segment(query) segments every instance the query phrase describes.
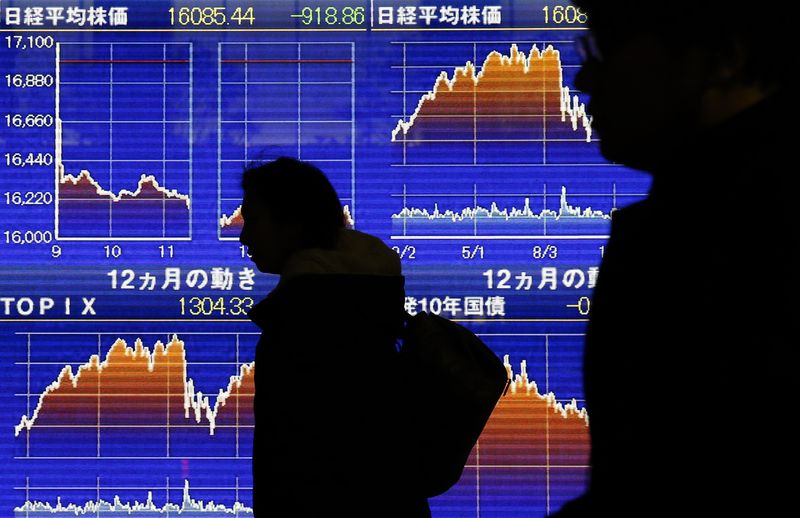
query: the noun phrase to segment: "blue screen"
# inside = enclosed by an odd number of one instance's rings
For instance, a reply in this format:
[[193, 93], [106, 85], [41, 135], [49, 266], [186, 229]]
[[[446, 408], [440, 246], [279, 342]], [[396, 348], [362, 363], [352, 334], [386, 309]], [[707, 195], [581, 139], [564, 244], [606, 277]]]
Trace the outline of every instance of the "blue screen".
[[545, 516], [584, 491], [588, 475], [588, 417], [581, 380], [583, 335], [613, 211], [646, 197], [650, 177], [604, 160], [593, 130], [588, 96], [574, 86], [581, 61], [576, 42], [586, 30], [586, 14], [565, 2], [493, 0], [388, 0], [114, 1], [0, 0], [0, 311], [0, 359], [4, 404], [0, 410], [0, 515], [21, 517], [50, 515], [245, 516], [252, 514], [252, 404], [255, 343], [260, 335], [245, 313], [275, 286], [277, 278], [257, 272], [239, 241], [242, 170], [284, 155], [313, 163], [326, 173], [339, 194], [350, 227], [378, 236], [402, 258], [408, 312], [430, 311], [455, 320], [477, 333], [506, 364], [514, 378], [469, 459], [459, 483], [430, 502], [434, 517]]

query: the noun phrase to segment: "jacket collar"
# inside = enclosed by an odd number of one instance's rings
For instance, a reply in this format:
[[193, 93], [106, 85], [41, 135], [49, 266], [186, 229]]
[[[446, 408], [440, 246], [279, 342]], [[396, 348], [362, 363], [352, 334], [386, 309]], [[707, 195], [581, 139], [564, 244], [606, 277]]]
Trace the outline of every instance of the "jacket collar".
[[251, 308], [246, 315], [263, 331], [279, 312], [280, 307], [287, 302], [287, 298], [302, 297], [308, 299], [317, 299], [318, 295], [330, 299], [334, 293], [337, 304], [352, 308], [356, 308], [366, 300], [370, 301], [369, 306], [362, 309], [362, 315], [372, 314], [372, 318], [393, 322], [403, 315], [403, 307], [405, 278], [401, 275], [326, 274], [303, 274], [282, 279], [266, 297]]

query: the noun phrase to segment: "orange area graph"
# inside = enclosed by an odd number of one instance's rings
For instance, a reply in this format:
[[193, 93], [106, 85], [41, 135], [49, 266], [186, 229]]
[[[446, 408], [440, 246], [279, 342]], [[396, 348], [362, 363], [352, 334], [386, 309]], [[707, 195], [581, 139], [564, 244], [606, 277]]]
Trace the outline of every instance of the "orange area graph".
[[122, 202], [126, 200], [173, 200], [182, 202], [185, 209], [189, 209], [190, 201], [188, 196], [179, 193], [175, 190], [169, 190], [159, 185], [155, 177], [151, 175], [141, 175], [135, 191], [123, 190], [116, 194], [101, 187], [99, 183], [92, 178], [89, 171], [83, 170], [78, 176], [66, 175], [62, 173], [60, 183], [60, 200], [76, 199], [85, 201], [93, 197], [106, 202]]
[[494, 50], [487, 56], [479, 72], [471, 61], [455, 70], [451, 79], [446, 71], [439, 75], [432, 90], [421, 97], [415, 110], [408, 120], [399, 120], [392, 134], [392, 142], [419, 143], [454, 142], [578, 141], [592, 142], [591, 118], [577, 95], [572, 95], [569, 88], [564, 85], [560, 52], [549, 45], [543, 51], [534, 45], [528, 54], [521, 53], [515, 43], [507, 56]]
[[[145, 59], [114, 60], [70, 59], [61, 59], [62, 45], [57, 43], [55, 47], [55, 165], [56, 195], [55, 228], [58, 239], [84, 239], [95, 240], [113, 237], [132, 240], [141, 239], [191, 239], [191, 212], [190, 197], [173, 189], [163, 188], [152, 174], [141, 174], [134, 190], [123, 189], [118, 192], [104, 188], [88, 169], [81, 168], [77, 175], [67, 173], [69, 163], [80, 163], [80, 160], [66, 160], [64, 156], [65, 124], [77, 124], [80, 120], [64, 121], [61, 114], [63, 97], [74, 103], [73, 98], [78, 95], [69, 89], [62, 91], [62, 65], [76, 65], [111, 66], [115, 63], [130, 65], [189, 65], [189, 60]], [[113, 163], [113, 137], [109, 131], [109, 164]], [[166, 168], [166, 144], [164, 144], [162, 167]], [[109, 166], [109, 184], [114, 183]], [[68, 103], [75, 115], [84, 111], [74, 111], [74, 106]], [[163, 103], [158, 106], [166, 106], [166, 88]], [[114, 100], [112, 95], [109, 101], [109, 111]], [[72, 166], [73, 171], [78, 171], [78, 167]], [[75, 152], [74, 147], [67, 154]], [[144, 100], [137, 98], [137, 103]]]
[[478, 444], [467, 464], [499, 468], [512, 466], [541, 467], [586, 467], [589, 460], [589, 419], [585, 409], [579, 409], [575, 400], [567, 404], [559, 403], [553, 393], [541, 394], [535, 381], [528, 379], [526, 362], [522, 360], [519, 374], [514, 373], [507, 354], [504, 363], [512, 380], [508, 393], [500, 400], [482, 433]]
[[[220, 236], [226, 238], [238, 238], [244, 224], [244, 219], [242, 215], [242, 208], [240, 204], [229, 217], [227, 214], [222, 214], [219, 219], [219, 224]], [[353, 228], [354, 222], [349, 206], [345, 205], [343, 208], [343, 221], [346, 228]]]
[[[151, 437], [160, 430], [179, 429], [195, 430], [191, 436], [172, 435], [177, 448], [179, 439], [191, 447], [224, 431], [248, 429], [244, 444], [252, 440], [255, 362], [243, 364], [213, 399], [196, 389], [194, 381], [188, 378], [185, 344], [176, 335], [166, 344], [157, 341], [151, 350], [138, 338], [131, 348], [121, 338], [114, 341], [103, 359], [94, 354], [74, 372], [71, 366], [65, 366], [55, 381], [45, 388], [30, 415], [24, 415], [15, 427], [15, 435], [35, 437], [46, 429], [51, 431], [41, 437], [53, 442], [53, 448], [72, 449], [71, 440], [88, 443], [103, 429], [120, 429], [122, 445], [134, 437]], [[584, 467], [588, 465], [589, 448], [588, 415], [574, 400], [566, 404], [560, 403], [552, 393], [541, 394], [535, 381], [528, 380], [526, 362], [521, 362], [520, 372], [515, 375], [506, 355], [504, 361], [512, 380], [509, 391], [498, 403], [468, 461], [468, 465], [500, 469], [523, 467]], [[89, 435], [65, 435], [67, 428], [84, 429]], [[229, 434], [223, 440], [239, 440]], [[103, 442], [111, 447], [108, 435]]]
[[163, 427], [192, 425], [206, 427], [208, 435], [214, 435], [218, 427], [253, 427], [254, 362], [240, 366], [238, 375], [231, 376], [226, 389], [220, 389], [213, 404], [208, 396], [195, 389], [194, 382], [187, 377], [187, 363], [184, 342], [173, 336], [168, 345], [156, 341], [152, 353], [138, 338], [131, 348], [122, 339], [115, 340], [103, 361], [95, 354], [74, 373], [70, 366], [64, 367], [56, 380], [45, 389], [31, 415], [23, 417], [15, 429], [15, 435], [40, 427]]
[[230, 216], [223, 214], [220, 217], [219, 222], [220, 236], [230, 238], [238, 238], [244, 224], [244, 220], [242, 214], [242, 207], [238, 206]]
[[56, 212], [56, 225], [60, 238], [118, 237], [123, 238], [175, 238], [188, 236], [190, 232], [190, 197], [173, 190], [162, 187], [154, 176], [142, 174], [134, 191], [122, 189], [117, 193], [103, 188], [85, 169], [77, 176], [63, 174], [63, 165], [59, 165], [58, 196], [58, 208]]

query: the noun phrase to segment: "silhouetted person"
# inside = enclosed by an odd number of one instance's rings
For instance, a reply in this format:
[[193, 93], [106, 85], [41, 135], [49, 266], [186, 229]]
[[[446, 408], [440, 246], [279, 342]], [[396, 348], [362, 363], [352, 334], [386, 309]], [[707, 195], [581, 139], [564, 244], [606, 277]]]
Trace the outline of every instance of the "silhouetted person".
[[431, 515], [425, 498], [413, 492], [415, 457], [398, 404], [395, 339], [404, 323], [404, 284], [398, 255], [376, 238], [344, 227], [342, 206], [330, 182], [316, 167], [292, 159], [282, 158], [244, 173], [243, 227], [240, 238], [260, 271], [281, 275], [277, 287], [248, 314], [264, 330], [256, 349], [254, 450], [253, 454], [254, 508], [258, 517], [355, 516], [423, 517]]
[[591, 484], [585, 496], [565, 506], [558, 517], [744, 516], [748, 517], [782, 515], [796, 480], [797, 436], [791, 415], [797, 393], [797, 238], [797, 190], [789, 188], [788, 175], [794, 175], [796, 101], [783, 88], [798, 59], [788, 43], [788, 17], [761, 6], [711, 0], [697, 0], [684, 4], [622, 0], [577, 0], [588, 11], [592, 40], [586, 46], [589, 56], [575, 83], [591, 97], [590, 109], [606, 157], [654, 175], [648, 199], [616, 212], [595, 292], [585, 350], [584, 379], [591, 434]]

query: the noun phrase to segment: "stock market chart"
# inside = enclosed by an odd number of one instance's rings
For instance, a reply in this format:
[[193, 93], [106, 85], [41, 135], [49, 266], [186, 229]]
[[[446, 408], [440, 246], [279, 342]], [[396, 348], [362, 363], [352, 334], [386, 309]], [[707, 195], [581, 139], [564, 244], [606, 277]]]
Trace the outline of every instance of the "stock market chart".
[[587, 15], [566, 2], [494, 0], [450, 1], [432, 0], [195, 0], [0, 0], [0, 282], [2, 393], [0, 416], [0, 513], [4, 516], [252, 516], [252, 409], [257, 331], [246, 312], [275, 286], [278, 279], [258, 272], [237, 239], [242, 226], [240, 181], [244, 167], [285, 156], [312, 162], [328, 175], [341, 200], [348, 226], [378, 236], [400, 256], [406, 281], [406, 311], [429, 311], [459, 321], [480, 336], [504, 362], [513, 379], [471, 455], [459, 484], [430, 502], [434, 517], [546, 516], [584, 491], [588, 473], [590, 409], [584, 403], [581, 375], [583, 337], [599, 267], [614, 211], [646, 196], [650, 178], [605, 160], [600, 153], [587, 95], [574, 85], [581, 63], [576, 42], [586, 30]]

